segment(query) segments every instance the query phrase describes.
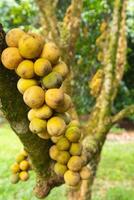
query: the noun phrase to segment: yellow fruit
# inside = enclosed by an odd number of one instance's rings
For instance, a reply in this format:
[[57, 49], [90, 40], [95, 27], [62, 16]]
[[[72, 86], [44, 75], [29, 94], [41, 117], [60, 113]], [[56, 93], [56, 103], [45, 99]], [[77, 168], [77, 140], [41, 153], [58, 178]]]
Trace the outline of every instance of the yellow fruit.
[[51, 140], [53, 143], [57, 143], [62, 136], [63, 135], [59, 136], [53, 136], [52, 135]]
[[59, 117], [52, 117], [52, 118], [48, 120], [47, 124], [47, 128], [48, 132], [51, 136], [57, 136], [61, 135], [65, 132], [66, 126], [66, 125], [63, 119]]
[[42, 49], [45, 41], [45, 40], [43, 36], [39, 34], [29, 31], [28, 30], [28, 34], [31, 36], [32, 36], [38, 40], [39, 40], [39, 41], [42, 45]]
[[29, 127], [30, 131], [36, 134], [41, 133], [46, 131], [47, 124], [46, 121], [38, 118], [34, 118], [30, 123]]
[[56, 110], [56, 112], [64, 113], [65, 111], [66, 113], [67, 109], [68, 111], [71, 106], [72, 102], [70, 96], [66, 94], [64, 94], [64, 99], [62, 104], [56, 107], [58, 108], [54, 109]]
[[42, 106], [45, 100], [45, 93], [43, 89], [41, 87], [37, 86], [33, 86], [29, 88], [25, 91], [23, 98], [25, 103], [31, 108], [38, 108]]
[[27, 151], [23, 149], [21, 152], [21, 154], [25, 156], [26, 157], [28, 157], [28, 153], [26, 152]]
[[19, 28], [15, 28], [11, 29], [6, 35], [6, 39], [5, 37], [7, 45], [10, 47], [18, 47], [18, 43], [20, 39], [25, 33], [24, 31]]
[[37, 74], [39, 76], [46, 76], [48, 74], [52, 71], [52, 67], [50, 62], [46, 59], [42, 58], [40, 58], [36, 60], [34, 64], [34, 70], [35, 74]]
[[82, 149], [82, 145], [79, 143], [72, 143], [69, 151], [71, 155], [76, 156], [77, 156], [81, 155]]
[[19, 164], [21, 170], [26, 171], [29, 169], [29, 162], [26, 160], [24, 160], [20, 162], [20, 166]]
[[23, 59], [20, 54], [18, 49], [15, 47], [9, 47], [5, 49], [4, 49], [2, 53], [1, 58], [2, 63], [4, 66], [5, 67], [10, 70], [14, 70], [18, 66], [20, 62], [22, 62]]
[[69, 141], [74, 142], [78, 142], [81, 136], [81, 133], [79, 128], [74, 126], [69, 126], [71, 127], [67, 128], [65, 135]]
[[14, 163], [11, 167], [12, 174], [13, 173], [18, 173], [20, 170], [19, 164], [18, 163]]
[[52, 64], [56, 64], [58, 62], [60, 55], [61, 54], [59, 49], [56, 45], [56, 44], [52, 42], [49, 42], [45, 44], [42, 52], [41, 57], [49, 60]]
[[57, 159], [58, 163], [63, 164], [63, 165], [68, 163], [69, 159], [70, 159], [70, 155], [69, 152], [65, 151], [59, 151], [59, 153]]
[[17, 87], [20, 93], [23, 94], [24, 94], [25, 91], [32, 86], [34, 86], [38, 85], [38, 82], [34, 79], [26, 79], [20, 78], [18, 82], [17, 83]]
[[82, 161], [81, 157], [77, 156], [72, 156], [69, 161], [67, 165], [70, 170], [75, 171], [79, 171], [82, 167]]
[[46, 91], [45, 96], [45, 100], [47, 105], [54, 109], [58, 106], [62, 104], [64, 100], [64, 94], [62, 89], [50, 89]]
[[22, 153], [21, 153], [17, 155], [16, 158], [16, 162], [19, 163], [24, 160], [25, 160], [25, 155]]
[[56, 113], [55, 116], [61, 117], [65, 122], [67, 125], [69, 124], [71, 120], [71, 115], [70, 117], [69, 113], [65, 112], [67, 113]]
[[34, 65], [32, 61], [28, 60], [25, 60], [21, 62], [18, 66], [16, 70], [17, 75], [21, 77], [22, 78], [29, 79], [34, 77]]
[[19, 181], [19, 175], [17, 174], [12, 174], [10, 178], [11, 183], [14, 184], [18, 183]]
[[63, 137], [59, 139], [59, 140], [56, 144], [58, 149], [61, 151], [68, 150], [70, 146], [70, 143], [67, 138], [63, 136]]
[[19, 173], [19, 176], [20, 180], [24, 181], [28, 180], [29, 176], [28, 172], [24, 171], [23, 171]]
[[57, 160], [59, 153], [59, 151], [56, 145], [53, 145], [49, 150], [49, 154], [51, 159], [56, 160]]
[[55, 88], [59, 88], [61, 85], [63, 80], [61, 75], [59, 73], [55, 72], [52, 72], [46, 76], [42, 79], [42, 87], [48, 89]]
[[47, 119], [51, 117], [53, 113], [53, 111], [50, 107], [45, 104], [41, 107], [36, 109], [33, 109], [35, 112], [36, 117], [42, 119]]
[[64, 177], [65, 183], [70, 186], [76, 186], [80, 181], [80, 177], [79, 173], [68, 170], [68, 171], [65, 172]]
[[66, 79], [66, 77], [69, 72], [68, 66], [63, 62], [61, 60], [58, 64], [53, 67], [53, 71], [60, 73], [64, 80], [65, 77]]
[[38, 36], [37, 37], [35, 33], [34, 35], [32, 34], [26, 34], [22, 36], [19, 41], [19, 45], [18, 45], [20, 53], [24, 58], [31, 59], [39, 57], [40, 54], [42, 50], [43, 46], [42, 42]]
[[69, 124], [68, 127], [73, 127], [74, 126], [79, 128], [80, 127], [80, 123], [76, 120], [72, 120]]
[[67, 170], [67, 169], [66, 165], [63, 165], [59, 163], [56, 163], [54, 166], [54, 172], [59, 176], [64, 176], [64, 175]]
[[36, 113], [34, 109], [30, 109], [30, 111], [28, 113], [28, 120], [31, 121], [35, 118], [36, 118]]
[[39, 133], [38, 134], [39, 137], [46, 140], [50, 138], [50, 136], [46, 130], [45, 132]]
[[86, 180], [88, 180], [90, 178], [91, 174], [91, 170], [86, 166], [82, 168], [80, 172], [80, 175], [81, 179]]

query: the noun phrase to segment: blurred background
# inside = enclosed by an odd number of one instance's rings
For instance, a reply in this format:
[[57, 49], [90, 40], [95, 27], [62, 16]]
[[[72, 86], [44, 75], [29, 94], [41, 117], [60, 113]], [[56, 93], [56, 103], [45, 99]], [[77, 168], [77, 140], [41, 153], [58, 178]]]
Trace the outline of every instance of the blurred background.
[[[101, 161], [93, 189], [93, 196], [92, 200], [134, 200], [134, 116], [131, 116], [113, 127], [108, 136], [107, 141], [104, 147]], [[73, 90], [73, 100], [76, 106], [77, 110], [83, 121], [86, 119], [88, 114], [94, 103], [95, 99], [90, 95], [89, 91], [88, 82], [100, 65], [97, 59], [98, 50], [95, 44], [97, 38], [101, 34], [99, 29], [101, 22], [112, 17], [111, 16], [113, 5], [113, 0], [84, 0], [84, 6], [82, 14], [82, 20], [80, 34], [76, 46], [76, 51], [75, 62], [72, 64], [74, 72], [74, 78], [71, 83]], [[32, 196], [32, 188], [34, 184], [34, 175], [31, 171], [31, 177], [29, 181], [25, 183], [19, 183], [16, 185], [11, 185], [9, 178], [10, 176], [10, 166], [13, 162], [18, 151], [22, 149], [20, 142], [10, 128], [2, 113], [0, 111], [0, 200], [35, 200], [36, 198]], [[40, 11], [34, 0], [0, 0], [0, 10], [1, 22], [3, 25], [5, 32], [15, 27], [20, 27], [25, 30], [40, 32], [42, 31], [40, 20]], [[127, 13], [127, 34], [128, 46], [126, 72], [123, 81], [121, 82], [119, 92], [114, 106], [113, 107], [113, 113], [116, 113], [126, 105], [132, 104], [134, 101], [134, 25], [134, 0], [129, 0], [129, 3]], [[46, 199], [49, 200], [62, 199], [62, 200], [66, 199], [65, 196], [64, 184], [62, 187], [54, 189]], [[58, 7], [57, 16], [59, 20], [63, 18], [66, 9], [70, 3], [71, 0], [59, 0]]]

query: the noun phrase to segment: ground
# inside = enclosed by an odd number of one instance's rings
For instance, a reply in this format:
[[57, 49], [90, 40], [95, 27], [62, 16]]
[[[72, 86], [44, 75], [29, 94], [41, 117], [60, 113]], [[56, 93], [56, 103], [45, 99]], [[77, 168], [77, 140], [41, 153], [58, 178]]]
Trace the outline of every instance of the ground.
[[[93, 189], [93, 195], [92, 200], [134, 200], [134, 141], [133, 132], [130, 133], [131, 137], [130, 138], [129, 134], [119, 129], [115, 129], [111, 132], [116, 131], [117, 134], [109, 134], [107, 141], [103, 149], [100, 165], [99, 166], [97, 175]], [[16, 136], [11, 130], [7, 124], [5, 124], [0, 126], [0, 200], [37, 200], [32, 194], [32, 188], [34, 184], [34, 174], [35, 173], [31, 172], [30, 180], [24, 183], [19, 183], [16, 185], [12, 185], [9, 180], [10, 174], [10, 165], [14, 162], [15, 156], [22, 147], [22, 146], [19, 140]], [[52, 191], [50, 195], [45, 200], [55, 200], [59, 199], [66, 200], [65, 195], [65, 186], [63, 185], [62, 187], [56, 188]]]

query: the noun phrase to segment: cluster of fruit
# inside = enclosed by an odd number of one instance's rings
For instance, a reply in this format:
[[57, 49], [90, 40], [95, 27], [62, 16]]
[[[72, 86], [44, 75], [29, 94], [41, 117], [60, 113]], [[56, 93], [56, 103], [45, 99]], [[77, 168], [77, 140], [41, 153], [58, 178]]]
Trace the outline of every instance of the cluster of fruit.
[[21, 94], [23, 94], [23, 99], [25, 103], [30, 109], [28, 113], [28, 118], [30, 122], [29, 128], [32, 133], [37, 134], [39, 138], [46, 139], [50, 139], [55, 144], [51, 147], [49, 152], [52, 159], [57, 161], [54, 167], [55, 173], [60, 176], [64, 176], [65, 183], [69, 185], [73, 186], [77, 185], [80, 181], [80, 179], [87, 179], [90, 174], [90, 170], [83, 164], [82, 155], [81, 157], [82, 147], [80, 141], [81, 134], [80, 129], [77, 122], [71, 121], [71, 117], [67, 112], [71, 106], [71, 100], [70, 96], [66, 94], [62, 88], [62, 84], [68, 73], [68, 67], [64, 62], [60, 60], [60, 51], [56, 45], [52, 42], [44, 43], [44, 42], [41, 36], [34, 33], [26, 33], [19, 29], [13, 29], [7, 33], [6, 38], [6, 42], [8, 46], [2, 53], [1, 58], [3, 65], [10, 70], [14, 70], [20, 78], [17, 84], [17, 87]]
[[[54, 135], [60, 135], [64, 132], [66, 128], [66, 124], [63, 118], [69, 116], [65, 112], [70, 108], [71, 104], [71, 98], [65, 93], [61, 87], [63, 81], [68, 73], [68, 67], [64, 62], [59, 60], [60, 58], [60, 51], [58, 47], [52, 42], [44, 43], [42, 36], [34, 33], [26, 33], [20, 29], [16, 28], [9, 31], [6, 35], [6, 42], [8, 46], [2, 53], [1, 60], [4, 66], [10, 70], [14, 70], [20, 78], [17, 84], [17, 87], [21, 94], [23, 94], [23, 99], [26, 105], [28, 105], [31, 109], [28, 114], [28, 118], [30, 122], [29, 127], [32, 133], [38, 134], [38, 136], [42, 138], [47, 139]], [[59, 113], [63, 113], [64, 114], [60, 116]]]
[[29, 171], [31, 169], [31, 165], [29, 160], [27, 152], [24, 150], [18, 154], [16, 158], [16, 162], [11, 166], [11, 173], [12, 171], [11, 179], [11, 183], [15, 184], [19, 182], [19, 180], [24, 181], [28, 180], [29, 176], [28, 170]]
[[67, 185], [72, 186], [77, 186], [80, 182], [80, 180], [84, 180], [89, 178], [91, 174], [90, 171], [91, 170], [87, 167], [86, 166], [87, 163], [86, 162], [85, 157], [82, 156], [82, 146], [80, 142], [81, 134], [81, 133], [78, 122], [74, 120], [75, 121], [71, 121], [67, 127], [64, 136], [60, 136], [59, 138], [53, 140], [53, 142], [56, 144], [52, 146], [49, 151], [49, 154], [52, 159], [56, 161], [54, 168], [55, 173], [59, 176], [64, 177], [64, 180]]

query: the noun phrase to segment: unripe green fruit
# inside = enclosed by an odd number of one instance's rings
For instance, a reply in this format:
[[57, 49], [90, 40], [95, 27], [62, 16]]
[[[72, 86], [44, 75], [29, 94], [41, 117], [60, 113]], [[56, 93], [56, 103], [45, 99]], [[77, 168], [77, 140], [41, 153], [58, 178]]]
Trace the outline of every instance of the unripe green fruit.
[[57, 136], [61, 135], [65, 132], [66, 126], [66, 125], [63, 119], [59, 117], [53, 117], [49, 119], [47, 123], [47, 127], [48, 133], [52, 136]]
[[86, 166], [82, 168], [80, 172], [80, 175], [81, 179], [86, 180], [88, 180], [90, 178], [91, 174], [91, 170]]
[[70, 158], [70, 156], [69, 152], [65, 151], [59, 151], [58, 158], [57, 156], [57, 161], [61, 164], [67, 164]]
[[47, 125], [46, 121], [38, 118], [34, 118], [30, 123], [29, 128], [31, 131], [32, 132], [36, 134], [46, 131]]
[[47, 89], [58, 88], [61, 86], [63, 80], [61, 75], [59, 73], [55, 72], [52, 72], [46, 76], [42, 79], [42, 87]]
[[18, 183], [19, 181], [19, 175], [17, 174], [12, 174], [10, 178], [11, 183], [14, 184]]
[[57, 160], [59, 155], [59, 151], [56, 145], [53, 145], [49, 150], [49, 154], [51, 159], [56, 160]]
[[74, 126], [73, 127], [69, 126], [71, 127], [67, 128], [65, 135], [69, 141], [74, 142], [78, 142], [81, 136], [81, 133], [79, 128]]
[[71, 171], [72, 170], [69, 170], [65, 172], [64, 177], [65, 183], [70, 186], [76, 186], [80, 181], [80, 177], [79, 173]]
[[70, 170], [75, 171], [79, 171], [82, 167], [82, 161], [80, 157], [78, 156], [72, 156], [68, 162], [68, 164], [67, 165]]
[[55, 116], [61, 117], [65, 122], [67, 125], [69, 124], [71, 120], [71, 115], [70, 117], [69, 113], [65, 112], [67, 113], [56, 113]]
[[68, 150], [70, 146], [70, 143], [66, 137], [63, 137], [60, 139], [59, 140], [56, 144], [58, 149], [62, 151]]
[[70, 149], [70, 151], [69, 151], [71, 155], [76, 156], [77, 156], [81, 155], [82, 149], [82, 145], [79, 143], [72, 143]]
[[56, 163], [54, 166], [54, 170], [57, 175], [60, 176], [64, 176], [64, 175], [67, 170], [67, 166], [65, 165], [59, 164], [61, 163]]

